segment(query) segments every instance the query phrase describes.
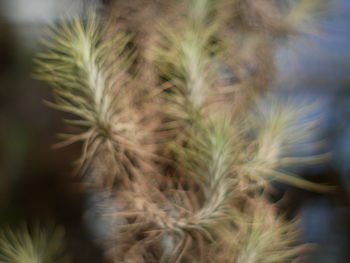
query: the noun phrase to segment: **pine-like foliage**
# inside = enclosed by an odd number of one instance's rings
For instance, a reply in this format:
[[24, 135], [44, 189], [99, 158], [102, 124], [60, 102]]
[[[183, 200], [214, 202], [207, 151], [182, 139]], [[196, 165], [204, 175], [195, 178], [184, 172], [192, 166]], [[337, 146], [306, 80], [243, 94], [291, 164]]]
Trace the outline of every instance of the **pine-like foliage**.
[[[94, 14], [65, 23], [51, 29], [44, 43], [46, 50], [37, 56], [37, 77], [52, 84], [56, 100], [52, 106], [75, 116], [75, 120], [68, 120], [73, 134], [63, 136], [67, 139], [62, 145], [83, 140], [83, 154], [80, 162], [93, 185], [111, 191], [111, 204], [115, 204], [115, 213], [108, 215], [114, 218], [107, 254], [113, 262], [199, 262], [272, 263], [289, 262], [302, 254], [302, 247], [297, 246], [296, 224], [287, 222], [278, 214], [274, 205], [268, 202], [266, 196], [273, 180], [316, 191], [328, 191], [332, 188], [306, 181], [283, 170], [286, 166], [322, 161], [325, 156], [301, 156], [295, 153], [311, 139], [317, 120], [305, 119], [305, 115], [313, 108], [288, 99], [282, 101], [269, 93], [263, 95], [274, 75], [273, 52], [277, 40], [306, 29], [296, 16], [307, 18], [317, 6], [305, 1], [182, 0], [169, 3], [170, 9], [165, 3], [159, 7], [164, 13], [159, 16], [159, 22], [150, 26], [137, 26], [140, 21], [120, 18], [132, 3], [124, 2], [116, 13], [110, 12], [111, 17], [117, 16], [117, 29], [103, 24]], [[135, 13], [155, 21], [156, 1], [150, 1], [147, 10], [134, 8]], [[126, 33], [131, 30], [136, 32], [132, 36]], [[117, 8], [120, 1], [114, 1]], [[141, 33], [137, 28], [145, 28]]]
[[62, 229], [56, 228], [51, 228], [45, 229], [39, 226], [29, 227], [26, 225], [21, 225], [23, 226], [16, 229], [8, 227], [1, 230], [0, 235], [0, 262], [7, 263], [42, 263], [46, 262], [59, 263], [66, 263], [70, 261], [65, 254], [64, 249], [64, 233]]
[[[148, 118], [146, 114], [138, 113], [138, 111], [143, 111], [145, 107], [136, 96], [137, 90], [134, 84], [130, 81], [130, 68], [133, 62], [133, 50], [127, 47], [130, 42], [131, 36], [121, 31], [109, 38], [107, 34], [107, 29], [101, 27], [94, 13], [90, 13], [84, 20], [78, 18], [72, 21], [64, 23], [48, 32], [48, 38], [42, 42], [47, 48], [46, 52], [39, 54], [36, 61], [39, 66], [36, 76], [47, 81], [53, 86], [56, 103], [48, 103], [55, 108], [70, 113], [78, 118], [65, 120], [70, 125], [86, 128], [75, 134], [64, 134], [60, 136], [66, 140], [57, 146], [67, 145], [77, 141], [84, 141], [83, 153], [78, 165], [84, 168], [83, 172], [88, 172], [86, 167], [99, 172], [89, 172], [98, 178], [91, 178], [94, 183], [111, 185], [117, 176], [136, 173], [140, 169], [147, 170], [149, 165], [146, 160], [151, 154], [152, 143], [147, 136], [148, 130], [152, 129], [153, 121]], [[148, 141], [141, 146], [141, 141]], [[146, 110], [151, 111], [152, 105]]]

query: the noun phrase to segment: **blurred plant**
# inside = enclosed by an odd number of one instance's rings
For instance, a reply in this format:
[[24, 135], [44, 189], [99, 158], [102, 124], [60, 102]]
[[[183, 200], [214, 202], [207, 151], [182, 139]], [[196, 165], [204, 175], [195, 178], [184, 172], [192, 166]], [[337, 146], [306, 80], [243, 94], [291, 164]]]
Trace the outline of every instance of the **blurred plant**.
[[63, 263], [70, 262], [64, 251], [64, 233], [62, 229], [58, 228], [51, 228], [45, 229], [39, 226], [29, 227], [25, 224], [20, 227], [15, 229], [10, 227], [3, 228], [0, 233], [0, 262], [9, 263], [44, 263], [48, 262], [57, 263]]
[[[188, 0], [168, 2], [157, 7], [157, 1], [151, 1], [144, 10], [141, 1], [114, 3], [121, 8], [109, 14], [117, 20], [117, 30], [112, 23], [103, 26], [91, 11], [87, 17], [64, 23], [50, 30], [44, 44], [46, 48], [37, 58], [37, 77], [48, 82], [53, 86], [56, 102], [49, 105], [78, 117], [67, 121], [72, 132], [60, 146], [82, 140], [83, 152], [80, 163], [92, 186], [111, 191], [111, 204], [115, 204], [115, 212], [109, 215], [116, 219], [111, 231], [109, 257], [115, 262], [287, 262], [300, 256], [303, 249], [297, 243], [295, 224], [284, 221], [266, 197], [272, 181], [277, 180], [310, 190], [329, 192], [332, 188], [307, 181], [284, 171], [285, 166], [323, 161], [325, 156], [300, 156], [294, 151], [310, 141], [317, 120], [304, 119], [313, 108], [291, 100], [281, 101], [269, 94], [263, 95], [274, 76], [273, 52], [279, 38], [304, 30], [304, 25], [292, 18], [298, 15], [305, 17], [317, 7], [303, 1], [290, 1]], [[143, 19], [134, 19], [127, 15], [131, 5], [135, 14], [141, 12]], [[163, 13], [155, 16], [159, 7]]]
[[80, 120], [64, 120], [69, 124], [80, 127], [86, 127], [86, 131], [76, 134], [61, 134], [65, 141], [57, 146], [67, 145], [79, 141], [85, 141], [82, 157], [79, 161], [79, 167], [97, 169], [99, 176], [94, 181], [111, 184], [116, 176], [142, 169], [146, 170], [149, 165], [146, 161], [149, 145], [140, 142], [147, 139], [147, 133], [152, 127], [152, 119], [148, 118], [143, 114], [138, 112], [143, 105], [135, 99], [138, 91], [131, 86], [129, 70], [133, 62], [133, 52], [126, 48], [130, 40], [130, 36], [122, 32], [118, 32], [111, 40], [101, 41], [105, 32], [96, 21], [95, 14], [91, 13], [85, 22], [77, 19], [68, 24], [64, 24], [59, 28], [54, 29], [47, 34], [52, 38], [43, 42], [50, 50], [38, 55], [40, 68], [37, 73], [40, 78], [49, 82], [54, 88], [56, 104], [47, 103], [55, 108], [78, 116]]

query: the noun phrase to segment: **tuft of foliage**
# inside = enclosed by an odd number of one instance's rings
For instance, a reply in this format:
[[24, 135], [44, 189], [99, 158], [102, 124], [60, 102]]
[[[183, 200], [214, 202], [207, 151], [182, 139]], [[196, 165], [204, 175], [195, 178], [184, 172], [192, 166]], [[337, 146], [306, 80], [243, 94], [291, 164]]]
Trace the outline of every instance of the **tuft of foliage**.
[[[324, 161], [326, 155], [302, 156], [295, 151], [309, 143], [318, 120], [304, 117], [314, 109], [299, 102], [272, 97], [266, 91], [275, 73], [273, 62], [273, 51], [279, 37], [296, 34], [295, 12], [306, 19], [312, 8], [303, 1], [293, 1], [183, 0], [168, 4], [176, 7], [171, 16], [161, 15], [159, 24], [141, 27], [147, 32], [137, 31], [139, 20], [120, 19], [124, 9], [117, 10], [118, 26], [116, 31], [109, 25], [103, 27], [95, 14], [59, 25], [48, 32], [49, 39], [43, 42], [46, 49], [37, 56], [37, 77], [52, 84], [56, 102], [49, 104], [78, 118], [68, 121], [74, 134], [64, 136], [67, 140], [60, 145], [83, 141], [81, 164], [93, 185], [111, 191], [110, 205], [115, 203], [115, 212], [108, 214], [114, 219], [107, 254], [113, 262], [207, 262], [266, 263], [289, 262], [302, 254], [303, 247], [297, 245], [296, 224], [284, 220], [267, 198], [272, 182], [276, 180], [313, 191], [331, 191], [331, 187], [313, 183], [286, 172], [286, 166]], [[150, 16], [150, 22], [155, 20], [156, 0], [153, 0], [146, 11], [136, 10], [144, 17]], [[137, 32], [132, 36], [124, 32], [133, 29]], [[127, 9], [131, 2], [120, 6]], [[141, 39], [148, 39], [147, 44], [143, 45]], [[167, 10], [165, 3], [160, 8]]]
[[10, 227], [4, 227], [0, 233], [0, 261], [4, 263], [42, 263], [46, 262], [59, 263], [65, 263], [70, 262], [69, 258], [65, 255], [64, 240], [64, 231], [59, 228], [50, 228], [46, 229], [38, 226], [29, 227], [25, 224], [15, 229]]
[[[131, 75], [130, 71], [134, 58], [134, 50], [128, 47], [132, 37], [121, 30], [111, 37], [107, 37], [107, 28], [103, 28], [98, 21], [95, 13], [91, 12], [85, 19], [77, 19], [64, 23], [48, 31], [48, 39], [41, 41], [47, 49], [37, 56], [36, 62], [38, 66], [35, 76], [40, 79], [48, 82], [53, 88], [56, 103], [47, 102], [50, 106], [73, 115], [75, 119], [65, 119], [65, 122], [75, 128], [76, 134], [63, 134], [59, 136], [65, 140], [56, 146], [64, 146], [79, 141], [84, 142], [82, 157], [79, 161], [79, 167], [84, 168], [82, 173], [87, 173], [88, 168], [99, 170], [94, 175], [99, 174], [97, 178], [90, 178], [93, 182], [103, 185], [109, 185], [113, 184], [115, 177], [134, 173], [141, 167], [147, 169], [148, 163], [143, 160], [148, 158], [151, 153], [147, 148], [152, 148], [152, 143], [147, 137], [148, 130], [152, 129], [153, 121], [138, 112], [146, 107], [135, 98], [136, 89], [130, 79]], [[139, 146], [140, 141], [148, 141], [148, 145]]]

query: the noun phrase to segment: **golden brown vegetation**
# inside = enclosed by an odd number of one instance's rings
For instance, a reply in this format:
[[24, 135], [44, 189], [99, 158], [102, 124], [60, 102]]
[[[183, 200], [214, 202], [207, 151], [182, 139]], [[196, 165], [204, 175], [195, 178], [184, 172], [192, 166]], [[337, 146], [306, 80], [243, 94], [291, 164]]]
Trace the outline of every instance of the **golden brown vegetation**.
[[297, 232], [294, 223], [286, 222], [277, 212], [273, 204], [267, 201], [266, 194], [274, 180], [317, 191], [329, 191], [329, 187], [308, 182], [282, 170], [285, 165], [322, 161], [324, 156], [295, 156], [293, 148], [309, 140], [315, 124], [314, 120], [300, 121], [304, 113], [313, 109], [289, 99], [282, 101], [266, 92], [275, 74], [273, 56], [278, 40], [307, 29], [310, 24], [305, 24], [319, 6], [315, 1], [231, 0], [137, 1], [112, 1], [109, 15], [111, 23], [103, 25], [91, 11], [86, 17], [63, 23], [48, 32], [49, 40], [44, 41], [46, 48], [37, 58], [37, 76], [53, 85], [56, 102], [52, 106], [78, 117], [67, 121], [73, 134], [65, 135], [62, 145], [83, 141], [82, 156], [79, 163], [91, 186], [110, 191], [117, 211], [109, 216], [121, 219], [111, 228], [110, 249], [107, 253], [112, 262], [205, 262], [272, 263], [289, 262], [302, 254], [302, 247], [297, 246]]

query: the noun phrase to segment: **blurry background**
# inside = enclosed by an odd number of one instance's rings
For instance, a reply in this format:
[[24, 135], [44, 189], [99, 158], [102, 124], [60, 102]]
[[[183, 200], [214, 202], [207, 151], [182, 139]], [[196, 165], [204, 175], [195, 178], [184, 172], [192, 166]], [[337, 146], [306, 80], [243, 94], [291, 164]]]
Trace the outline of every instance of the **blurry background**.
[[[84, 191], [79, 178], [73, 176], [71, 163], [79, 156], [79, 146], [75, 145], [68, 148], [54, 150], [50, 147], [57, 141], [55, 134], [64, 130], [61, 114], [45, 106], [43, 100], [50, 100], [51, 95], [50, 90], [44, 83], [32, 79], [30, 75], [33, 70], [33, 54], [39, 50], [38, 40], [48, 24], [64, 16], [73, 16], [80, 13], [87, 2], [92, 2], [100, 8], [109, 8], [99, 1], [67, 0], [0, 0], [0, 226], [6, 223], [15, 224], [21, 220], [46, 222], [53, 221], [65, 227], [67, 235], [67, 247], [75, 262], [103, 262], [101, 249], [94, 243], [97, 224], [90, 224], [95, 214], [86, 212], [95, 199]], [[292, 40], [287, 46], [281, 46], [276, 55], [280, 75], [275, 84], [286, 89], [285, 93], [306, 98], [310, 101], [319, 100], [323, 103], [319, 113], [323, 117], [319, 129], [319, 138], [327, 139], [327, 149], [334, 154], [328, 164], [307, 169], [300, 168], [300, 175], [314, 181], [339, 185], [338, 193], [330, 195], [321, 195], [284, 186], [278, 186], [286, 193], [280, 202], [281, 209], [292, 216], [297, 215], [302, 216], [303, 238], [305, 242], [319, 243], [318, 248], [306, 262], [331, 263], [349, 262], [350, 252], [350, 106], [350, 0], [338, 0], [334, 8], [324, 20], [320, 22], [322, 34]]]

